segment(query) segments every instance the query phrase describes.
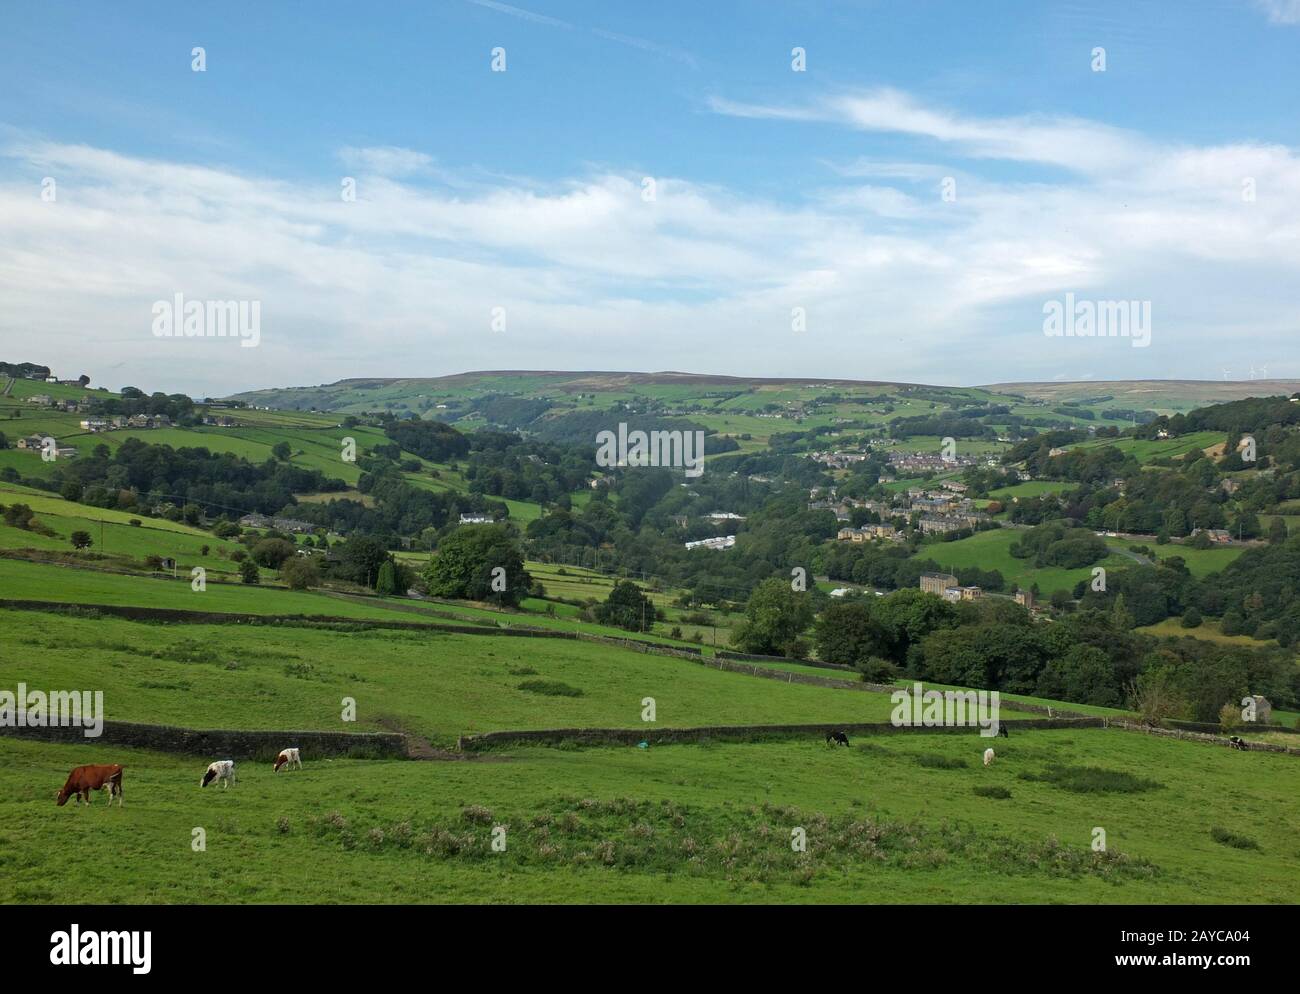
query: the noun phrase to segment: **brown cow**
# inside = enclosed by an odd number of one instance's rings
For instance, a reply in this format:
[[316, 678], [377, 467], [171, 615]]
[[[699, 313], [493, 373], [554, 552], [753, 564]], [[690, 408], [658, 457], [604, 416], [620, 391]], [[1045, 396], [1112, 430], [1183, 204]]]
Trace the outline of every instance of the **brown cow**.
[[122, 779], [123, 767], [117, 764], [100, 764], [75, 767], [70, 773], [62, 789], [56, 793], [57, 806], [63, 806], [71, 796], [76, 795], [79, 806], [84, 796], [86, 803], [90, 805], [90, 794], [91, 790], [107, 789], [109, 806], [115, 794], [119, 801], [119, 808], [123, 803]]

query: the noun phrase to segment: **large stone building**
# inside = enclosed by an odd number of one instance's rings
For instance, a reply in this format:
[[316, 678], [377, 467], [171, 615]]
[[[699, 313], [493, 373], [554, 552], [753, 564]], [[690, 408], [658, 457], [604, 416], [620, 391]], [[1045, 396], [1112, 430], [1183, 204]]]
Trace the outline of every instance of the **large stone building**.
[[942, 596], [945, 590], [958, 587], [958, 580], [956, 576], [944, 573], [923, 573], [919, 580], [920, 590]]

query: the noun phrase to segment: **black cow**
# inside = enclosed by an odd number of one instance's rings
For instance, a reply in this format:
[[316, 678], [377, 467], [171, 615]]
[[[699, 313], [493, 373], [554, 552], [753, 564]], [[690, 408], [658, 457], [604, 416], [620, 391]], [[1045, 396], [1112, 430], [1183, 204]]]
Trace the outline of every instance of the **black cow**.
[[827, 744], [834, 743], [845, 746], [849, 746], [849, 741], [846, 734], [842, 731], [826, 732], [825, 740]]
[[1009, 732], [1007, 727], [1005, 723], [999, 722], [999, 726], [998, 735], [1002, 737], [1009, 738]]

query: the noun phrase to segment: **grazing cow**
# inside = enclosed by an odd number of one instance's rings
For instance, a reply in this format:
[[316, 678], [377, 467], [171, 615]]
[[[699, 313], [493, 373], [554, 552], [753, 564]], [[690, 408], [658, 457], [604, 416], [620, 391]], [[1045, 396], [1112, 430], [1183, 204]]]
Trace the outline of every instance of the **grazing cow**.
[[846, 734], [842, 731], [835, 731], [831, 732], [827, 732], [825, 739], [828, 744], [833, 742], [839, 745], [849, 746], [849, 742]]
[[92, 790], [107, 789], [109, 806], [114, 796], [118, 798], [120, 808], [123, 803], [122, 781], [123, 767], [117, 764], [81, 765], [71, 771], [63, 787], [56, 794], [57, 806], [63, 806], [69, 798], [75, 794], [79, 806], [84, 797], [86, 804], [90, 805], [90, 794]]
[[302, 768], [299, 748], [294, 747], [281, 750], [276, 759], [273, 768], [273, 772], [278, 772], [282, 767], [295, 768]]
[[204, 787], [217, 780], [222, 782], [223, 790], [228, 788], [231, 784], [236, 783], [235, 765], [232, 759], [212, 762], [208, 767], [199, 786]]
[[995, 758], [995, 751], [991, 748], [987, 748], [983, 754], [983, 763], [986, 768], [991, 765]]
[[1246, 751], [1249, 749], [1249, 744], [1244, 740], [1235, 735], [1230, 737], [1231, 748]]

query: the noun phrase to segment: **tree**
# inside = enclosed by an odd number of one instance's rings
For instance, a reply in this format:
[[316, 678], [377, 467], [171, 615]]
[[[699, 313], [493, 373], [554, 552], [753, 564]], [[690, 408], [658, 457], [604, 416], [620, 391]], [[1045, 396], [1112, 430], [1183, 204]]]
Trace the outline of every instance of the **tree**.
[[70, 540], [73, 547], [79, 550], [86, 549], [92, 546], [93, 542], [91, 536], [87, 531], [81, 530], [76, 530], [71, 533]]
[[430, 594], [439, 597], [490, 601], [515, 607], [526, 595], [532, 579], [524, 569], [523, 559], [513, 532], [506, 525], [475, 525], [458, 528], [442, 541], [434, 558], [425, 569], [423, 576]]
[[822, 661], [857, 667], [876, 657], [884, 657], [891, 649], [887, 634], [881, 624], [874, 618], [871, 602], [859, 598], [829, 605], [822, 613], [816, 625], [814, 638], [818, 656]]
[[273, 456], [280, 461], [288, 461], [291, 456], [291, 449], [287, 441], [282, 441], [277, 443], [273, 446], [271, 451]]
[[63, 486], [60, 491], [61, 496], [66, 500], [75, 502], [80, 500], [83, 492], [83, 487], [77, 480], [69, 480]]
[[1181, 627], [1188, 629], [1193, 629], [1199, 627], [1202, 623], [1202, 616], [1195, 606], [1187, 608], [1181, 620]]
[[280, 569], [287, 560], [295, 556], [296, 552], [294, 544], [284, 539], [274, 538], [266, 538], [254, 545], [251, 551], [251, 558], [257, 565], [267, 568], [276, 570]]
[[245, 584], [258, 584], [260, 581], [260, 574], [257, 565], [251, 560], [245, 560], [240, 565], [240, 569], [241, 581]]
[[1182, 717], [1190, 712], [1190, 705], [1176, 688], [1173, 667], [1166, 665], [1152, 666], [1141, 673], [1126, 690], [1130, 708], [1138, 712], [1146, 725], [1157, 726], [1165, 719]]
[[1106, 653], [1098, 648], [1086, 645], [1073, 645], [1064, 656], [1050, 660], [1039, 676], [1037, 687], [1038, 696], [1100, 706], [1113, 706], [1119, 703], [1119, 695], [1116, 689], [1112, 664]]
[[338, 561], [331, 571], [331, 575], [350, 582], [373, 587], [383, 564], [391, 559], [391, 555], [382, 541], [371, 536], [354, 536], [336, 548]]
[[748, 599], [745, 610], [745, 617], [733, 631], [732, 642], [748, 653], [801, 656], [807, 653], [800, 639], [802, 634], [813, 621], [814, 613], [812, 602], [807, 593], [792, 590], [788, 582], [779, 578], [769, 578], [758, 585]]
[[377, 593], [383, 595], [393, 595], [399, 593], [397, 577], [393, 562], [389, 560], [383, 563], [378, 574], [375, 588]]
[[280, 575], [290, 588], [296, 590], [307, 590], [320, 584], [320, 570], [311, 557], [295, 557], [284, 563], [280, 571]]
[[594, 612], [595, 616], [601, 623], [615, 626], [630, 631], [648, 631], [652, 629], [655, 617], [655, 610], [649, 599], [634, 582], [622, 580], [616, 583], [604, 603], [597, 605]]
[[1268, 542], [1275, 545], [1285, 542], [1288, 536], [1288, 531], [1286, 522], [1284, 518], [1280, 516], [1276, 516], [1270, 520], [1267, 533]]

